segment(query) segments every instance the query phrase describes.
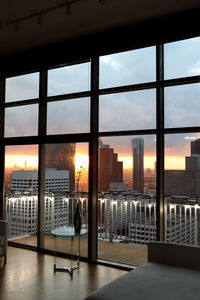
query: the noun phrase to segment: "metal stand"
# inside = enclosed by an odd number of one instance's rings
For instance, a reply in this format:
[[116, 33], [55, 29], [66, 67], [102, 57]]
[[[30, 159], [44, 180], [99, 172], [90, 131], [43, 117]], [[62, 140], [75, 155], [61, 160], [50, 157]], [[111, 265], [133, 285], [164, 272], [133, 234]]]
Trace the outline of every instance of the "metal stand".
[[[56, 267], [56, 264], [54, 264], [54, 272], [59, 271], [63, 272], [67, 272], [71, 277], [72, 279], [73, 275], [73, 271], [80, 268], [80, 235], [78, 236], [79, 244], [77, 256], [77, 264], [75, 266], [67, 267]], [[71, 259], [74, 259], [74, 237], [71, 237]], [[57, 241], [55, 236], [55, 248], [56, 246], [55, 253], [57, 249]]]

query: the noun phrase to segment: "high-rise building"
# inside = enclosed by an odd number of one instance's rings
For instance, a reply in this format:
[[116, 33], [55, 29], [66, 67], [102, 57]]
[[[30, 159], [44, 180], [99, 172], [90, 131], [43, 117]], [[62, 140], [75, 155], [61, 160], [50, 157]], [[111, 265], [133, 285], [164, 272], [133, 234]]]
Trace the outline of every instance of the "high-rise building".
[[110, 184], [113, 183], [122, 183], [123, 181], [123, 162], [119, 162], [118, 159], [118, 154], [113, 152], [115, 150], [108, 145], [101, 144], [103, 145], [100, 145], [99, 158], [99, 191], [109, 191], [110, 189]]
[[[37, 194], [38, 186], [38, 171], [34, 170], [20, 170], [16, 171], [12, 171], [11, 181], [13, 196], [8, 198], [9, 235], [14, 237], [26, 233], [35, 234], [37, 230], [37, 220], [38, 198]], [[69, 200], [65, 201], [65, 197], [58, 192], [69, 192], [69, 170], [58, 170], [54, 168], [46, 168], [45, 173], [45, 190], [49, 192], [53, 192], [56, 194], [49, 196], [45, 195], [45, 233], [49, 233], [54, 226], [61, 226], [66, 225], [69, 219], [70, 213], [69, 204], [70, 206]], [[35, 194], [27, 196], [30, 192]]]
[[[8, 209], [9, 231], [9, 237], [14, 238], [21, 235], [33, 234], [37, 234], [38, 218], [38, 195], [16, 194], [13, 196], [8, 198]], [[66, 224], [67, 215], [66, 213], [61, 216], [63, 217], [58, 219], [54, 217], [60, 212], [55, 206], [55, 202], [54, 197], [49, 196], [45, 196], [45, 206], [44, 204], [45, 210], [45, 233], [49, 233], [54, 226], [62, 226]], [[68, 204], [66, 202], [65, 206]]]
[[[197, 243], [197, 240], [195, 232], [195, 219], [194, 214], [190, 220], [185, 220], [184, 216], [180, 216], [178, 215], [171, 217], [171, 225], [169, 225], [169, 220], [170, 218], [168, 214], [167, 217], [166, 240], [166, 242], [175, 243], [194, 245]], [[130, 243], [139, 244], [148, 244], [148, 242], [156, 240], [156, 228], [155, 223], [152, 217], [146, 217], [146, 219], [142, 218], [141, 223], [134, 223], [129, 224], [129, 233]]]
[[144, 140], [141, 138], [134, 138], [133, 141], [133, 190], [137, 192], [143, 193], [144, 191]]
[[[11, 177], [11, 181], [12, 191], [15, 192], [33, 191], [37, 191], [38, 189], [38, 171], [34, 170], [19, 170], [17, 171], [12, 171]], [[46, 168], [45, 173], [45, 189], [46, 191], [55, 192], [68, 192], [69, 190], [69, 171], [67, 170], [58, 170], [54, 168]]]
[[47, 144], [46, 147], [46, 168], [55, 168], [58, 170], [68, 170], [69, 172], [69, 190], [70, 192], [75, 190], [75, 156], [76, 144], [74, 143], [63, 143], [59, 144]]
[[[11, 197], [8, 197], [8, 208], [9, 230], [9, 236], [13, 238], [23, 235], [30, 234], [36, 234], [38, 226], [38, 195], [28, 195], [27, 193], [21, 194], [16, 194]], [[50, 194], [45, 196], [44, 201], [44, 210], [45, 234], [49, 234], [54, 227], [66, 226], [70, 224], [69, 199], [67, 199], [61, 195], [56, 197]]]
[[191, 155], [185, 157], [185, 170], [166, 170], [165, 173], [165, 194], [168, 195], [172, 195], [192, 197], [200, 197], [200, 183], [199, 185], [200, 179], [200, 139], [196, 140], [191, 142]]
[[200, 139], [197, 139], [193, 141], [191, 143], [191, 155], [200, 154]]
[[[141, 245], [147, 244], [151, 241], [156, 240], [156, 198], [152, 199], [146, 198], [142, 196], [135, 200], [134, 194], [130, 195], [126, 194], [127, 198], [125, 199], [124, 194], [121, 194], [118, 199], [113, 200], [113, 195], [109, 199], [109, 195], [105, 200], [99, 200], [101, 206], [100, 213], [100, 218], [101, 225], [99, 228], [99, 237], [106, 240], [109, 236], [110, 241], [114, 240], [126, 240], [130, 243]], [[195, 213], [196, 207], [194, 203], [187, 208], [189, 213], [185, 213], [185, 200], [173, 197], [167, 205], [167, 211], [169, 212], [166, 217], [166, 242], [189, 244], [194, 245], [199, 245], [200, 241], [198, 237], [198, 230], [199, 230], [195, 224], [197, 224], [197, 213]]]

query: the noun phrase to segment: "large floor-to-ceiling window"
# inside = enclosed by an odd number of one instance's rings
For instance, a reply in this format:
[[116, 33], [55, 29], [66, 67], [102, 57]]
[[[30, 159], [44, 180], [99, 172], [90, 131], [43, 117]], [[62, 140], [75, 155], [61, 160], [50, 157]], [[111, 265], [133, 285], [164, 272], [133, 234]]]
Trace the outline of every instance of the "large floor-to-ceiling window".
[[148, 242], [156, 239], [156, 135], [155, 131], [156, 127], [156, 47], [149, 47], [140, 49], [108, 55], [100, 57], [100, 85], [99, 108], [99, 166], [98, 189], [102, 196], [99, 197], [98, 244], [98, 258], [136, 265], [140, 265], [147, 261], [147, 250], [146, 246]]
[[[198, 114], [200, 83], [200, 41], [198, 37], [181, 41], [115, 53], [111, 53], [68, 64], [66, 59], [65, 64], [24, 74], [19, 74], [1, 79], [1, 124], [4, 130], [0, 155], [4, 162], [4, 203], [4, 215], [9, 221], [9, 242], [28, 245], [49, 251], [54, 250], [55, 245], [51, 233], [52, 229], [64, 226], [73, 226], [73, 220], [76, 203], [80, 203], [82, 225], [89, 233], [81, 239], [81, 256], [86, 257], [140, 266], [147, 261], [147, 246], [150, 241], [158, 239], [185, 244], [199, 245], [199, 209], [200, 141], [199, 137], [200, 127]], [[70, 253], [70, 245], [60, 240], [56, 250], [63, 253]]]
[[165, 125], [166, 130], [165, 141], [165, 198], [167, 207], [166, 210], [166, 233], [165, 237], [166, 241], [171, 241], [179, 243], [200, 246], [199, 233], [199, 228], [200, 208], [199, 204], [200, 188], [200, 182], [199, 178], [200, 172], [200, 166], [199, 162], [200, 156], [200, 143], [199, 128], [200, 122], [199, 118], [200, 98], [200, 84], [199, 80], [200, 68], [200, 57], [199, 53], [200, 41], [199, 37], [191, 39], [165, 44], [165, 69], [164, 73], [165, 81], [164, 95]]

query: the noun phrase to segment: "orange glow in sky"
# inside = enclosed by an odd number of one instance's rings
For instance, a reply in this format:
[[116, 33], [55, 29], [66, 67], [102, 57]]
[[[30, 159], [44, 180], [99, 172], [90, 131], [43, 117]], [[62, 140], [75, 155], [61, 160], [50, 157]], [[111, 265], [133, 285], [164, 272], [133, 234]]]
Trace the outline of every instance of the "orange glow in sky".
[[[26, 155], [6, 155], [5, 164], [6, 167], [9, 168], [16, 167], [14, 166], [21, 168], [28, 168], [37, 169], [38, 167], [38, 156]], [[83, 168], [88, 169], [88, 164], [89, 158], [88, 160], [88, 155], [84, 154], [76, 154], [75, 157], [75, 168], [78, 169], [81, 167], [79, 166], [83, 166]]]
[[89, 162], [89, 158], [88, 155], [84, 154], [76, 154], [75, 157], [75, 168], [76, 170], [80, 169], [81, 166], [86, 169], [88, 169]]
[[36, 169], [38, 168], [38, 156], [28, 155], [6, 155], [5, 161], [5, 165], [7, 168], [11, 168], [15, 166], [19, 167], [20, 168], [25, 168], [25, 164], [27, 168], [31, 168]]
[[[133, 167], [133, 160], [132, 156], [118, 156], [118, 161], [122, 161], [123, 163], [123, 168], [126, 169], [132, 169]], [[145, 156], [144, 159], [144, 168], [147, 168], [154, 169], [155, 162], [156, 160], [155, 156]]]
[[[79, 169], [81, 165], [82, 166], [86, 169], [88, 169], [89, 162], [88, 155], [78, 153], [80, 154], [76, 154], [75, 159], [75, 163], [76, 169]], [[122, 161], [123, 163], [123, 168], [126, 169], [132, 169], [133, 165], [133, 161], [132, 156], [118, 156], [118, 161]], [[155, 157], [153, 156], [145, 156], [144, 159], [144, 168], [149, 168], [154, 169], [155, 159]]]
[[[6, 155], [5, 164], [7, 168], [11, 168], [15, 166], [23, 169], [28, 168], [37, 169], [38, 167], [38, 156], [28, 155]], [[165, 159], [165, 169], [175, 169], [179, 170], [181, 169], [185, 169], [185, 157], [171, 156], [166, 156]], [[80, 169], [81, 165], [86, 171], [88, 169], [89, 161], [88, 155], [86, 154], [77, 153], [75, 156], [75, 166], [76, 170]], [[132, 156], [118, 156], [118, 161], [122, 161], [123, 163], [123, 168], [126, 169], [132, 169], [133, 163], [133, 161]], [[144, 159], [144, 166], [145, 170], [147, 168], [154, 169], [155, 165], [155, 160], [156, 162], [155, 156], [145, 156]]]
[[165, 169], [174, 170], [184, 170], [185, 168], [185, 157], [181, 156], [182, 157], [176, 156], [166, 156], [165, 159]]

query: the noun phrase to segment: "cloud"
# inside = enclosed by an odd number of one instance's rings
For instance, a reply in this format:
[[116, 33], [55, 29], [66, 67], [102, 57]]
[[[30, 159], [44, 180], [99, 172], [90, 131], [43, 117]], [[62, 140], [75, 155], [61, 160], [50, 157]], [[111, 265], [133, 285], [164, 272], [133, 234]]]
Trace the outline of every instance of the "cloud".
[[124, 85], [128, 85], [146, 82], [155, 81], [156, 77], [156, 47], [148, 47], [146, 48], [140, 49], [103, 56], [100, 59], [100, 88], [115, 87]]
[[48, 103], [47, 112], [47, 134], [56, 134], [77, 133], [85, 133], [89, 132], [90, 126], [89, 120], [90, 116], [90, 103], [89, 98], [82, 98], [78, 99], [59, 101]]
[[5, 109], [5, 136], [7, 137], [28, 136], [37, 135], [38, 131], [38, 104], [34, 104], [32, 105], [27, 105], [14, 107], [10, 107]]
[[170, 127], [182, 127], [199, 126], [200, 124], [199, 114], [200, 106], [200, 83], [195, 83], [197, 84], [192, 84], [184, 85], [169, 87], [165, 88], [165, 126], [169, 128]]
[[[156, 112], [156, 100], [155, 91], [151, 90], [138, 91], [100, 96], [100, 129], [103, 131], [108, 130], [130, 130], [155, 128]], [[156, 79], [156, 47], [148, 47], [146, 48], [103, 56], [100, 59], [100, 88], [113, 87], [152, 81]], [[200, 121], [199, 115], [200, 107], [200, 84], [187, 84], [189, 85], [176, 86], [165, 88], [165, 127], [179, 127], [200, 126]], [[65, 133], [88, 132], [90, 119], [90, 99], [81, 98], [72, 100], [52, 102], [48, 104], [48, 127], [49, 133], [61, 134]], [[165, 45], [165, 78], [172, 78], [188, 76], [200, 74], [200, 38], [195, 38]], [[48, 96], [82, 91], [90, 89], [90, 63], [84, 63], [76, 65], [53, 69], [48, 72]], [[6, 81], [7, 98], [12, 100], [27, 99], [37, 97], [39, 92], [38, 85], [39, 80], [38, 73], [11, 78]], [[32, 134], [33, 127], [37, 129], [38, 117], [36, 112], [32, 111], [26, 111], [24, 106], [19, 108], [20, 111], [18, 115], [18, 108], [8, 109], [6, 125], [13, 136], [19, 135], [19, 132], [28, 132], [28, 134]], [[190, 142], [199, 136], [196, 133], [186, 134], [168, 134], [165, 138], [165, 150], [167, 155], [178, 155], [183, 157], [190, 154]], [[115, 148], [117, 152], [124, 154], [131, 151], [131, 140], [133, 136], [126, 137], [115, 137], [103, 138], [105, 142]], [[144, 136], [145, 142], [145, 153], [155, 153], [156, 145], [156, 138], [153, 134], [149, 136]]]
[[55, 96], [55, 95], [86, 91], [90, 90], [90, 63], [83, 63], [75, 65], [69, 66], [49, 70], [48, 75], [48, 96]]
[[118, 71], [122, 66], [123, 65], [119, 63], [119, 61], [112, 58], [114, 56], [112, 55], [113, 56], [108, 55], [110, 56], [105, 56], [101, 57], [100, 61], [103, 65], [104, 64], [110, 65], [108, 66], [116, 71]]
[[165, 137], [165, 155], [168, 156], [172, 156], [183, 157], [190, 155], [191, 141], [192, 141], [199, 138], [199, 133], [192, 133], [190, 134], [187, 133], [183, 134], [167, 134]]
[[200, 60], [198, 61], [190, 67], [189, 72], [189, 74], [193, 76], [198, 75], [200, 74]]
[[186, 140], [191, 140], [192, 141], [197, 139], [197, 137], [193, 136], [194, 137], [187, 136], [183, 138]]
[[6, 80], [6, 102], [9, 102], [19, 100], [24, 100], [38, 98], [39, 96], [39, 73], [30, 73], [32, 74], [28, 74], [20, 76], [11, 77], [7, 79]]
[[166, 79], [191, 76], [192, 75], [196, 75], [197, 69], [198, 69], [198, 65], [194, 65], [199, 62], [200, 56], [199, 52], [200, 42], [200, 37], [195, 37], [197, 38], [193, 38], [175, 42], [165, 44], [165, 79]]
[[155, 129], [156, 125], [156, 91], [153, 89], [149, 90], [120, 93], [100, 96], [99, 103], [99, 123], [100, 131], [128, 130], [145, 129]]

